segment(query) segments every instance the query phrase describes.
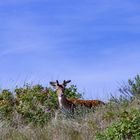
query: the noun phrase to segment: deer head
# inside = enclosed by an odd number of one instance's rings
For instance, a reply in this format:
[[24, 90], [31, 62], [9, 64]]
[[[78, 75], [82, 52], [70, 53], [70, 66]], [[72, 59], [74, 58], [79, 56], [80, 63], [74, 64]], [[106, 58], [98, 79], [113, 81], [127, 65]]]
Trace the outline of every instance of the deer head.
[[71, 80], [64, 80], [62, 84], [59, 84], [58, 80], [55, 81], [57, 82], [50, 82], [50, 83], [56, 90], [57, 96], [62, 96], [64, 92], [65, 88], [67, 85], [67, 84], [71, 82]]

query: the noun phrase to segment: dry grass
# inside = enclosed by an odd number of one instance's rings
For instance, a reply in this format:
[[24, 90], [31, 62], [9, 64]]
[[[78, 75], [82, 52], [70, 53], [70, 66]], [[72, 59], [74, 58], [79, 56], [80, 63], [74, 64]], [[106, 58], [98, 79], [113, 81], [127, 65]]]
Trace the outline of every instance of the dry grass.
[[16, 127], [12, 127], [9, 122], [0, 121], [0, 140], [51, 140], [92, 140], [94, 139], [97, 132], [101, 132], [102, 131], [113, 122], [117, 121], [118, 119], [118, 115], [121, 111], [133, 109], [131, 108], [139, 108], [139, 100], [134, 100], [134, 101], [127, 104], [128, 105], [123, 105], [115, 103], [108, 103], [107, 105], [97, 108], [95, 112], [92, 111], [86, 114], [80, 116], [80, 115], [73, 118], [68, 118], [66, 116], [65, 118], [63, 114], [59, 114], [57, 119], [52, 118], [52, 120], [42, 128], [40, 127], [36, 127], [30, 124], [26, 125], [22, 125], [22, 123], [20, 123], [20, 120], [18, 116], [14, 121], [18, 122], [18, 123]]

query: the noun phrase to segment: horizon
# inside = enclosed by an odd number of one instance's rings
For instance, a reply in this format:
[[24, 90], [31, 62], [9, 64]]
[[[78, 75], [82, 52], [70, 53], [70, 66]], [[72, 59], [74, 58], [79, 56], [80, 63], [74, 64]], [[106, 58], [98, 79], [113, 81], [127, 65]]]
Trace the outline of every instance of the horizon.
[[132, 1], [130, 0], [115, 0], [110, 2], [103, 0], [101, 2], [90, 0], [69, 1], [59, 0], [13, 0], [12, 2], [8, 0], [0, 2], [0, 44], [1, 48], [0, 57], [0, 88], [7, 88], [11, 89], [17, 86], [15, 85], [21, 86], [25, 83], [41, 84], [45, 86], [49, 86], [49, 81], [56, 80], [72, 80], [71, 84], [77, 85], [78, 90], [85, 93], [84, 97], [88, 99], [98, 99], [107, 100], [110, 96], [110, 92], [115, 96], [119, 95], [117, 90], [119, 86], [131, 78], [132, 79], [138, 74], [140, 74], [140, 38], [139, 40], [140, 32], [140, 2], [137, 0]]

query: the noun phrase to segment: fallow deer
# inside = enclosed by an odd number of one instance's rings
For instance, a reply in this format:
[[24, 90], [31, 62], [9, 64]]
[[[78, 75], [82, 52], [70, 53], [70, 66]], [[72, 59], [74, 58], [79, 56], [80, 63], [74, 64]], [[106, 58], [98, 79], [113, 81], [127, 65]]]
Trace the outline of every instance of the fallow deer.
[[105, 103], [99, 100], [86, 100], [76, 99], [72, 99], [66, 98], [66, 96], [64, 94], [65, 88], [67, 84], [71, 82], [71, 80], [67, 80], [67, 81], [64, 80], [62, 84], [59, 84], [58, 80], [55, 81], [57, 82], [50, 82], [51, 85], [56, 89], [56, 93], [58, 98], [58, 101], [60, 109], [64, 109], [66, 111], [73, 112], [76, 106], [79, 105], [91, 108], [91, 107], [95, 107], [100, 105], [104, 105]]

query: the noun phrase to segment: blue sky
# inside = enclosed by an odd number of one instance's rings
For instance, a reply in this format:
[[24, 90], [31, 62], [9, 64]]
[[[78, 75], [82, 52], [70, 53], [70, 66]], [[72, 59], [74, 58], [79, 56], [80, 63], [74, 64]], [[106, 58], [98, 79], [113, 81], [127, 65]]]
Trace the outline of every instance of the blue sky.
[[54, 80], [58, 79], [61, 81], [64, 79], [71, 79], [73, 84], [77, 85], [79, 90], [85, 93], [85, 98], [96, 98], [105, 99], [109, 98], [109, 93], [112, 92], [115, 96], [117, 93], [118, 83], [126, 82], [128, 78], [133, 78], [135, 75], [140, 73], [140, 2], [137, 0], [110, 0], [112, 1], [102, 0], [99, 1], [91, 0], [26, 0], [6, 0], [0, 2], [0, 79], [0, 88], [13, 88], [17, 85], [23, 85], [24, 82], [34, 83], [34, 84], [38, 83], [49, 86], [49, 80]]

